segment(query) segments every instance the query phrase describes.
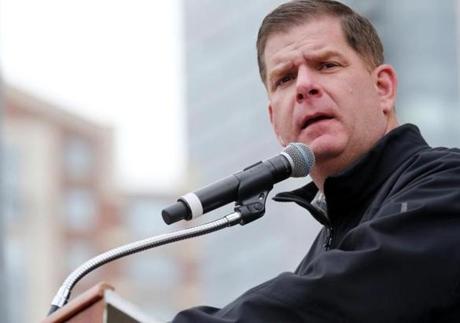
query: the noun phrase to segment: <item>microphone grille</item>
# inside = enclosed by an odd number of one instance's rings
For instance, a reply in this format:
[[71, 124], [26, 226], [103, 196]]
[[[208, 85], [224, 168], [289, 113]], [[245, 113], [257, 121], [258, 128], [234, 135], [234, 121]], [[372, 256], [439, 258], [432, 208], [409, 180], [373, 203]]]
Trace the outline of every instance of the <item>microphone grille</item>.
[[315, 158], [313, 152], [310, 147], [302, 143], [291, 143], [282, 151], [290, 157], [292, 161], [291, 166], [292, 168], [291, 177], [303, 177], [308, 175], [315, 162]]

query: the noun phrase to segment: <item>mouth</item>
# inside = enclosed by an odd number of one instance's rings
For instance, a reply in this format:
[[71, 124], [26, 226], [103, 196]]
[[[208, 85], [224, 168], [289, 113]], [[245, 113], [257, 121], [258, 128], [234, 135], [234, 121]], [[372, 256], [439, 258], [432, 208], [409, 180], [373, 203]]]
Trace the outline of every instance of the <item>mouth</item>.
[[314, 124], [325, 120], [329, 120], [333, 119], [333, 117], [326, 115], [319, 115], [311, 117], [305, 119], [304, 123], [302, 125], [302, 130]]

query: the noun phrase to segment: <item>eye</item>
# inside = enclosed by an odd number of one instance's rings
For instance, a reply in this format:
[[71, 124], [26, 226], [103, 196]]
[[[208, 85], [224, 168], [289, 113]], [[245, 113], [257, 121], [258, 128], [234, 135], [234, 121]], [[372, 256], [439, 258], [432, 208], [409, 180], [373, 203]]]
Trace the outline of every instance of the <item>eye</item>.
[[276, 81], [275, 86], [276, 87], [283, 85], [294, 79], [295, 77], [292, 73], [288, 73], [280, 78]]
[[318, 69], [321, 70], [329, 70], [339, 66], [339, 64], [334, 62], [321, 62], [319, 65]]

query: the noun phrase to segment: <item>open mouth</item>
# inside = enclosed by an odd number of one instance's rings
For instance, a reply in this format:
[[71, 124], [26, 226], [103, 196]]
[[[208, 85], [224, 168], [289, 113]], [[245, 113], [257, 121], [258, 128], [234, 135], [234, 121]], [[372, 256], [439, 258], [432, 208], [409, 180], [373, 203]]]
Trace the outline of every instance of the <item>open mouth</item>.
[[325, 120], [329, 120], [334, 118], [329, 116], [323, 115], [319, 115], [321, 116], [315, 116], [317, 117], [310, 118], [307, 120], [305, 122], [302, 127], [302, 129], [304, 129], [310, 126], [315, 123]]

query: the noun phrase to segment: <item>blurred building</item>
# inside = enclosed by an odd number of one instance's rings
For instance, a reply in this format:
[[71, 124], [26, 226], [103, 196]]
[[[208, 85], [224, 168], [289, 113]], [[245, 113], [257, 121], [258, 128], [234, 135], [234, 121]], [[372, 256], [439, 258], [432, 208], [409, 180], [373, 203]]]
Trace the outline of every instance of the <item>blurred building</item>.
[[[114, 189], [112, 152], [113, 142], [112, 130], [76, 116], [15, 88], [7, 87], [5, 91], [5, 105], [2, 128], [2, 146], [3, 155], [2, 170], [4, 190], [4, 203], [1, 208], [5, 223], [5, 237], [8, 283], [9, 322], [35, 322], [43, 318], [55, 293], [66, 276], [81, 263], [100, 252], [114, 246], [119, 239], [117, 234], [118, 216], [116, 193]], [[103, 278], [108, 281], [117, 276], [117, 264], [99, 270], [79, 284], [76, 292], [83, 290]]]
[[[8, 318], [7, 313], [7, 306], [6, 302], [7, 298], [6, 284], [7, 278], [6, 270], [5, 251], [5, 232], [4, 217], [0, 207], [0, 322], [7, 322]], [[0, 76], [0, 133], [2, 133], [4, 108], [3, 91], [3, 81], [1, 73]], [[4, 178], [3, 174], [0, 169], [0, 206], [4, 204], [4, 184], [3, 186]], [[0, 166], [3, 159], [2, 145], [1, 144], [2, 140], [0, 134]]]
[[[121, 188], [114, 188], [113, 129], [82, 118], [16, 88], [5, 87], [5, 107], [2, 125], [2, 178], [4, 201], [0, 209], [5, 223], [4, 240], [6, 255], [7, 306], [8, 322], [37, 322], [46, 315], [51, 301], [57, 290], [69, 273], [87, 260], [103, 252], [127, 243], [184, 228], [181, 224], [169, 228], [161, 219], [161, 210], [175, 200], [176, 195], [172, 196], [154, 192], [129, 192]], [[198, 300], [197, 274], [199, 254], [194, 240], [161, 247], [122, 259], [99, 268], [82, 279], [76, 286], [72, 294], [72, 299], [101, 280], [111, 283], [122, 297], [138, 306], [153, 318], [169, 319], [189, 302]]]
[[[188, 128], [190, 189], [206, 184], [279, 152], [280, 148], [276, 141], [268, 120], [266, 95], [258, 74], [255, 45], [258, 28], [264, 16], [277, 5], [285, 1], [266, 0], [244, 1], [187, 0], [183, 2], [185, 9], [186, 63], [186, 104], [188, 116]], [[458, 106], [458, 23], [459, 11], [455, 0], [436, 2], [431, 0], [411, 1], [350, 0], [345, 2], [368, 17], [374, 22], [384, 41], [387, 61], [396, 66], [399, 76], [400, 86], [397, 110], [403, 122], [412, 122], [418, 125], [429, 142], [434, 145], [460, 145], [457, 122], [460, 118]], [[199, 240], [202, 259], [200, 266], [201, 303], [220, 305], [227, 303], [244, 291], [284, 270], [293, 270], [306, 252], [319, 227], [306, 212], [292, 205], [281, 205], [269, 201], [265, 217], [242, 228], [232, 228], [230, 232], [215, 233]], [[277, 184], [274, 191], [280, 191], [302, 185], [306, 180]], [[218, 215], [230, 212], [231, 207], [214, 213]]]

